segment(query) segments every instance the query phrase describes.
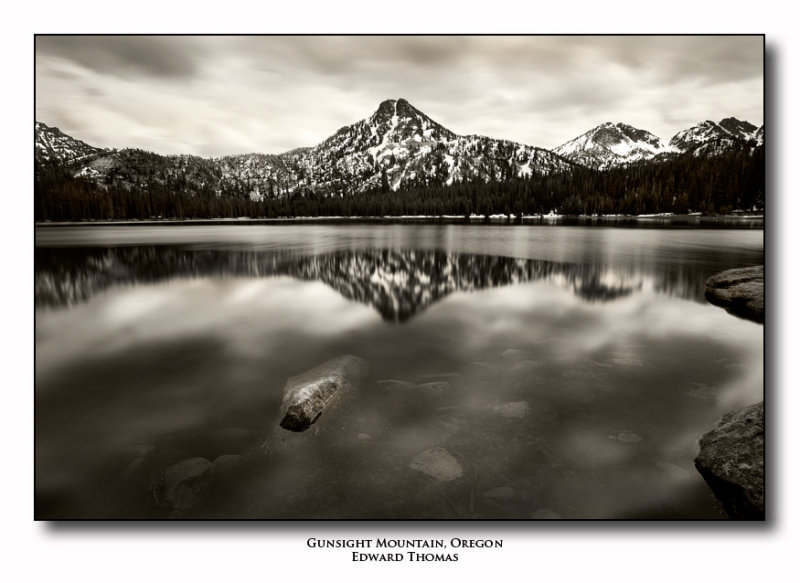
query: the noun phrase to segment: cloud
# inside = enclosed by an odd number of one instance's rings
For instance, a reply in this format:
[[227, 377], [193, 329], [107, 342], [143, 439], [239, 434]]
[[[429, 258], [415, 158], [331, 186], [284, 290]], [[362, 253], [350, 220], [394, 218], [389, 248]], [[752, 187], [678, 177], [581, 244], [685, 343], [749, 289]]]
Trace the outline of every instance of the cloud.
[[37, 58], [56, 58], [69, 61], [105, 75], [124, 77], [132, 75], [151, 76], [165, 78], [180, 78], [191, 77], [197, 73], [206, 45], [201, 38], [157, 36], [144, 37], [136, 36], [38, 36], [36, 40], [36, 50]]
[[761, 37], [451, 36], [265, 36], [161, 37], [41, 36], [36, 39], [37, 118], [98, 146], [139, 147], [165, 153], [216, 155], [254, 151], [277, 153], [296, 147], [315, 145], [343, 126], [369, 116], [383, 99], [403, 97], [456, 133], [486, 135], [552, 148], [605, 121], [624, 121], [666, 138], [699, 121], [740, 115], [759, 126], [762, 122], [763, 53]]

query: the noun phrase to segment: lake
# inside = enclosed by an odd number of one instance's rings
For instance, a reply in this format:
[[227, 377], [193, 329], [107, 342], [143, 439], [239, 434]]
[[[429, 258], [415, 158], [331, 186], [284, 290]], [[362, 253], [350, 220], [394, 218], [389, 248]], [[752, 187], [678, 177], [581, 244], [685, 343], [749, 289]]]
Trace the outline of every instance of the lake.
[[[543, 519], [723, 519], [727, 516], [693, 465], [698, 440], [725, 412], [763, 399], [763, 326], [734, 317], [703, 299], [706, 278], [722, 270], [764, 263], [763, 229], [548, 225], [360, 224], [219, 225], [37, 226], [35, 257], [35, 469], [37, 518]], [[367, 361], [369, 375], [301, 434], [279, 427], [284, 386], [289, 378], [346, 353]], [[454, 470], [446, 481], [422, 467], [435, 458]]]

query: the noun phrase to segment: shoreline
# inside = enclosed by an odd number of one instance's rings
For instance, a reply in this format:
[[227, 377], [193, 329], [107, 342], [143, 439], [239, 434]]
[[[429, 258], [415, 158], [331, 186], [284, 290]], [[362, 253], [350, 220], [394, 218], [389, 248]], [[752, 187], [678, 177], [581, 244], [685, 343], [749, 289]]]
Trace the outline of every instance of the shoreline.
[[263, 225], [286, 224], [458, 224], [479, 225], [483, 224], [502, 225], [576, 225], [589, 226], [596, 225], [645, 226], [722, 226], [733, 226], [746, 225], [751, 228], [755, 225], [764, 226], [764, 215], [724, 215], [710, 216], [688, 215], [606, 215], [600, 216], [534, 215], [512, 216], [502, 215], [473, 215], [469, 217], [454, 215], [362, 216], [342, 216], [259, 218], [244, 217], [230, 218], [118, 220], [54, 221], [38, 221], [34, 223], [35, 227], [109, 226], [204, 225]]

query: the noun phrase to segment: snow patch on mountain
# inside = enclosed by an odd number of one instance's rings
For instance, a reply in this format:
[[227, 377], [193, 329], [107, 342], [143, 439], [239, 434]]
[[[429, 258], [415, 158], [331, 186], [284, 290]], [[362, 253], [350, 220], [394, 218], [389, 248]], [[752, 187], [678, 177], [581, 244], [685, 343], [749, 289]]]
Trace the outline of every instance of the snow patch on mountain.
[[763, 145], [763, 125], [760, 129], [748, 122], [729, 117], [717, 123], [710, 120], [706, 120], [676, 134], [670, 141], [670, 145], [682, 152], [692, 152], [694, 156], [712, 155], [734, 147], [738, 147], [754, 141], [758, 146]]
[[603, 169], [651, 159], [662, 154], [674, 153], [676, 150], [660, 138], [651, 133], [626, 124], [606, 122], [556, 148], [554, 152], [572, 161], [591, 168]]
[[382, 102], [371, 116], [341, 128], [317, 146], [295, 149], [278, 155], [254, 153], [206, 159], [193, 156], [164, 156], [136, 149], [111, 150], [93, 147], [39, 121], [35, 126], [35, 156], [37, 161], [50, 161], [66, 165], [73, 174], [96, 182], [102, 186], [179, 188], [190, 192], [243, 197], [253, 200], [294, 195], [340, 196], [373, 190], [397, 190], [410, 187], [443, 186], [472, 181], [502, 181], [518, 177], [531, 177], [571, 171], [575, 164], [601, 169], [690, 152], [695, 156], [713, 155], [727, 148], [763, 143], [764, 129], [733, 118], [725, 118], [719, 124], [707, 121], [676, 134], [669, 143], [648, 132], [623, 123], [605, 123], [551, 151], [515, 142], [474, 135], [458, 135], [434, 120], [403, 99], [390, 99]]
[[384, 101], [370, 117], [343, 128], [317, 146], [306, 151], [293, 162], [308, 179], [309, 184], [328, 192], [359, 191], [382, 188], [384, 177], [391, 190], [414, 186], [449, 185], [459, 181], [499, 179], [534, 174], [545, 174], [569, 169], [572, 165], [546, 150], [512, 142], [477, 136], [459, 136], [402, 99]]
[[102, 151], [101, 149], [91, 146], [64, 133], [58, 127], [52, 127], [40, 122], [35, 122], [35, 155], [37, 159], [55, 162], [69, 163], [79, 161]]

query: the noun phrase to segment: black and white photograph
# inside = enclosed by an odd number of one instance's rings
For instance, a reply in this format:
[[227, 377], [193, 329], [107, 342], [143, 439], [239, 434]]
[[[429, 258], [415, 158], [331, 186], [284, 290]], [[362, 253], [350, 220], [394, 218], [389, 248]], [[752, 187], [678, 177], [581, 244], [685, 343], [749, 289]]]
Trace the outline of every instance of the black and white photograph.
[[765, 35], [35, 35], [35, 111], [33, 148], [34, 296], [34, 520], [422, 521], [764, 521], [771, 507], [765, 475], [765, 406], [765, 220], [771, 209], [766, 188]]

